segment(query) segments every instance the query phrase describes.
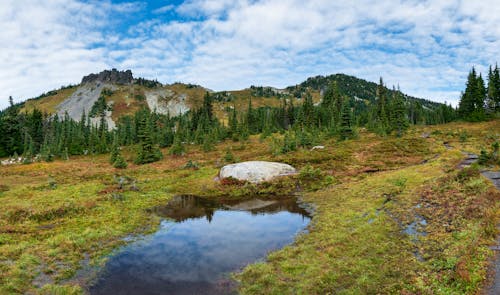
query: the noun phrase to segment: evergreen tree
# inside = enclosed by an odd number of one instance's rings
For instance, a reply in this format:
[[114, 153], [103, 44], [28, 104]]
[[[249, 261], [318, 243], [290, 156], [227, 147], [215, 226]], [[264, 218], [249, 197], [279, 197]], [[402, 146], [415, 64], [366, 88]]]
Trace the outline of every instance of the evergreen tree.
[[238, 123], [236, 107], [234, 104], [231, 114], [231, 115], [229, 118], [229, 134], [233, 141], [237, 141], [239, 140], [238, 127]]
[[484, 119], [484, 105], [485, 93], [484, 82], [481, 76], [478, 77], [475, 68], [473, 67], [468, 76], [465, 92], [463, 93], [459, 103], [459, 113], [461, 118], [475, 121]]
[[112, 145], [110, 153], [110, 161], [109, 159], [110, 164], [114, 164], [117, 159], [118, 156], [120, 152], [119, 149], [118, 140], [115, 136], [115, 138]]
[[127, 168], [128, 165], [124, 158], [119, 151], [118, 154], [117, 154], [114, 162], [113, 163], [113, 167], [119, 169], [123, 169]]
[[498, 112], [500, 112], [500, 70], [498, 67], [498, 65], [496, 65], [495, 68], [493, 75], [494, 81], [494, 87], [496, 88], [495, 93], [496, 93], [496, 97], [494, 98], [495, 104], [495, 110]]
[[387, 99], [387, 93], [385, 85], [384, 85], [382, 77], [380, 77], [379, 85], [378, 86], [376, 92], [377, 99], [376, 102], [375, 127], [378, 132], [385, 134], [387, 131], [389, 126], [387, 110], [388, 106]]
[[176, 156], [181, 156], [185, 154], [185, 149], [181, 139], [178, 133], [176, 133], [173, 144], [169, 151], [170, 154]]
[[489, 68], [488, 77], [488, 81], [487, 100], [486, 104], [489, 111], [494, 112], [496, 109], [496, 104], [495, 99], [497, 95], [496, 91], [497, 91], [495, 83], [494, 71], [493, 71], [491, 65]]
[[401, 137], [407, 129], [409, 125], [406, 115], [406, 108], [403, 101], [402, 94], [398, 88], [398, 91], [395, 91], [394, 94], [392, 113], [391, 120], [391, 129], [395, 130], [398, 137]]
[[496, 65], [494, 70], [490, 65], [488, 76], [488, 88], [487, 103], [486, 103], [489, 111], [492, 112], [499, 112], [500, 110], [500, 75], [498, 67], [498, 65]]
[[153, 142], [150, 125], [149, 117], [150, 116], [146, 115], [142, 117], [139, 123], [138, 135], [139, 141], [139, 150], [137, 154], [137, 157], [135, 161], [136, 164], [143, 164], [155, 162], [162, 158], [162, 154], [160, 150]]
[[305, 95], [302, 107], [302, 116], [303, 128], [311, 128], [315, 120], [314, 115], [314, 106], [311, 93], [308, 90]]
[[351, 109], [350, 108], [347, 99], [345, 99], [342, 108], [341, 116], [340, 121], [340, 129], [339, 131], [340, 139], [343, 140], [347, 139], [352, 138], [354, 133], [352, 128], [353, 126]]

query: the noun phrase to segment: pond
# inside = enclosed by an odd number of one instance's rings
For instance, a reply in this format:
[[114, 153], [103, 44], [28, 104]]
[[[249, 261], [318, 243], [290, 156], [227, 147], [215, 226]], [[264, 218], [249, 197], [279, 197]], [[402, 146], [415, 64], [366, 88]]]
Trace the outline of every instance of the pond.
[[96, 283], [89, 290], [91, 294], [233, 294], [235, 285], [229, 278], [230, 273], [241, 269], [248, 264], [261, 260], [271, 251], [279, 249], [292, 242], [297, 234], [304, 232], [310, 220], [310, 216], [304, 206], [298, 203], [295, 197], [289, 197], [277, 199], [255, 199], [237, 202], [216, 202], [194, 196], [177, 196], [165, 206], [154, 208], [153, 212], [166, 219], [162, 221], [158, 231], [124, 247], [110, 258]]

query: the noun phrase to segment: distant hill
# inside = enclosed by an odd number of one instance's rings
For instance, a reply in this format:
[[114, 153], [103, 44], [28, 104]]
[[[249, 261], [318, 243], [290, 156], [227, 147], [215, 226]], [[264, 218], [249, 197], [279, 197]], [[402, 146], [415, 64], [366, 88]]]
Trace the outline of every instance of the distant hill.
[[[114, 69], [84, 76], [80, 84], [62, 87], [57, 90], [49, 91], [35, 98], [30, 99], [20, 104], [22, 111], [30, 111], [35, 108], [49, 114], [68, 115], [74, 119], [79, 120], [83, 111], [87, 114], [91, 113], [100, 108], [105, 108], [108, 122], [108, 126], [112, 127], [123, 115], [131, 115], [139, 109], [145, 107], [162, 114], [178, 115], [200, 106], [207, 91], [214, 97], [215, 104], [214, 111], [221, 120], [227, 119], [227, 107], [234, 107], [241, 110], [247, 109], [249, 98], [254, 107], [268, 106], [281, 106], [281, 99], [290, 99], [299, 103], [306, 90], [312, 94], [314, 102], [318, 103], [321, 99], [323, 92], [331, 85], [332, 81], [336, 81], [341, 93], [351, 98], [352, 104], [362, 109], [375, 101], [377, 84], [351, 76], [340, 74], [312, 77], [299, 84], [281, 89], [272, 87], [254, 86], [241, 90], [215, 92], [198, 85], [179, 83], [164, 85], [157, 81], [140, 78], [134, 78], [131, 71], [119, 71]], [[424, 108], [432, 109], [438, 107], [440, 103], [405, 95], [406, 100], [420, 102]], [[392, 90], [388, 89], [390, 95]]]
[[[322, 93], [330, 86], [333, 81], [336, 81], [340, 92], [352, 99], [360, 99], [371, 102], [375, 102], [376, 95], [377, 83], [367, 81], [356, 77], [343, 74], [333, 74], [335, 75], [323, 76], [318, 76], [309, 78], [305, 81], [297, 85], [287, 87], [286, 90], [296, 96], [301, 96], [307, 90], [314, 90]], [[403, 94], [406, 100], [420, 102], [425, 107], [432, 109], [438, 107], [441, 103], [431, 101], [426, 99], [413, 97], [409, 95]], [[388, 93], [390, 97], [393, 93], [392, 89], [388, 88]]]

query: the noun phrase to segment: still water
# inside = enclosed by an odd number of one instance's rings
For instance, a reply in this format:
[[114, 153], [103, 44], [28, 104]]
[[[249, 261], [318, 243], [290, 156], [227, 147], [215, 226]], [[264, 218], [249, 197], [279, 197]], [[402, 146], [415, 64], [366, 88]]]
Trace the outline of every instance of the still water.
[[264, 258], [268, 252], [278, 249], [292, 242], [297, 234], [304, 231], [310, 220], [308, 213], [293, 197], [276, 200], [264, 200], [256, 199], [239, 202], [231, 202], [219, 203], [193, 196], [177, 196], [164, 207], [153, 208], [152, 212], [165, 218], [157, 232], [131, 244], [123, 248], [110, 258], [99, 278], [89, 290], [91, 294], [234, 294], [234, 284], [229, 278], [229, 273], [242, 269], [246, 265]]

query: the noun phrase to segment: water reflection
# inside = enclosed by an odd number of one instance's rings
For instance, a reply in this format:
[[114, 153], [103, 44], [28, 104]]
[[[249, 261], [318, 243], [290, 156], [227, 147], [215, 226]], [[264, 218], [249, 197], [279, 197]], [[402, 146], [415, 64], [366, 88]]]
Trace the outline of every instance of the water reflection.
[[192, 196], [180, 196], [175, 198], [166, 206], [154, 208], [152, 212], [175, 221], [162, 221], [159, 231], [143, 240], [131, 244], [110, 259], [100, 279], [90, 290], [90, 294], [230, 294], [234, 291], [232, 282], [227, 278], [227, 274], [266, 256], [269, 251], [276, 250], [292, 242], [296, 234], [302, 231], [310, 221], [307, 211], [296, 203], [295, 198], [282, 198], [278, 200], [265, 200], [257, 199], [241, 202], [216, 202]]

